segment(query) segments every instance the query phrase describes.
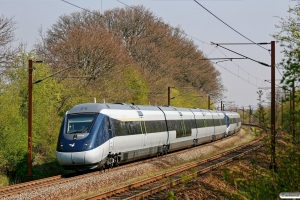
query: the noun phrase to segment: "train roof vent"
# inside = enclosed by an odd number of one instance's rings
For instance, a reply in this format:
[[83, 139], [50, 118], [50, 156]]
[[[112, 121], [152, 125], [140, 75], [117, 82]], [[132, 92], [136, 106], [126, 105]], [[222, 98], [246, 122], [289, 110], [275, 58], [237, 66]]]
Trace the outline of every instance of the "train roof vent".
[[113, 104], [127, 105], [126, 103], [117, 102]]
[[139, 116], [143, 116], [143, 113], [141, 111], [137, 111], [137, 112]]

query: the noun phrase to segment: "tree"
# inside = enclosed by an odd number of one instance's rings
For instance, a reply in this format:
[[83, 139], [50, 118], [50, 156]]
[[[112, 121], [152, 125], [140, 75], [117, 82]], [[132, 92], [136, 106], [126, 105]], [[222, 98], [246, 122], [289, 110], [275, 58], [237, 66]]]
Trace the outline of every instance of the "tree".
[[[284, 84], [284, 89], [291, 92], [290, 101], [300, 102], [300, 98], [296, 95], [297, 91], [295, 92], [296, 85], [298, 85], [300, 81], [300, 28], [299, 24], [300, 20], [300, 6], [298, 3], [294, 8], [290, 8], [288, 11], [290, 15], [286, 18], [281, 18], [281, 23], [277, 27], [281, 29], [278, 33], [274, 34], [274, 37], [281, 42], [281, 45], [285, 47], [283, 51], [285, 56], [285, 57], [280, 64], [281, 68], [284, 70], [283, 77], [280, 83]], [[292, 115], [295, 115], [295, 119], [300, 117], [299, 108], [295, 107], [292, 111], [293, 111]], [[300, 123], [296, 119], [294, 125], [296, 128], [296, 134], [299, 135], [299, 129]]]
[[[27, 167], [27, 149], [28, 131], [27, 127], [28, 111], [28, 60], [31, 59], [35, 60], [35, 56], [31, 53], [23, 53], [14, 58], [14, 65], [6, 71], [6, 80], [0, 83], [0, 107], [1, 111], [0, 120], [0, 172], [6, 170], [11, 179], [20, 178], [25, 178]], [[39, 157], [46, 158], [44, 161], [54, 160], [57, 138], [59, 131], [59, 126], [61, 122], [61, 117], [58, 112], [62, 99], [60, 98], [66, 87], [59, 83], [54, 79], [48, 79], [40, 83], [34, 85], [33, 94], [33, 149], [34, 157]], [[34, 78], [35, 80], [46, 77], [50, 74], [49, 69], [46, 64], [35, 64]]]
[[141, 6], [138, 6], [133, 8], [117, 9], [105, 12], [103, 17], [107, 28], [110, 29], [113, 34], [122, 38], [128, 52], [142, 69], [146, 77], [149, 82], [161, 82], [161, 89], [169, 82], [175, 82], [181, 86], [193, 86], [208, 93], [212, 93], [216, 98], [221, 96], [224, 89], [222, 85], [219, 72], [207, 61], [202, 60], [203, 54], [197, 49], [198, 47], [194, 44], [192, 40], [188, 39], [183, 30], [178, 27], [174, 28], [163, 22], [160, 18], [156, 17], [153, 13]]
[[[82, 64], [75, 68], [64, 73], [64, 76], [90, 76], [89, 79], [77, 81], [73, 79], [71, 85], [78, 85], [77, 88], [82, 88], [88, 85], [89, 89], [84, 91], [85, 95], [87, 91], [97, 91], [97, 96], [108, 101], [119, 100], [124, 100], [127, 102], [135, 99], [139, 102], [155, 102], [160, 105], [165, 105], [167, 99], [163, 96], [162, 91], [167, 92], [167, 86], [189, 87], [193, 87], [206, 93], [211, 93], [216, 98], [222, 94], [223, 90], [219, 72], [208, 61], [204, 61], [202, 52], [199, 51], [193, 41], [187, 38], [183, 30], [179, 28], [174, 28], [165, 23], [148, 10], [141, 6], [123, 9], [115, 9], [107, 11], [102, 15], [97, 11], [89, 12], [85, 11], [79, 12], [75, 12], [70, 15], [61, 16], [58, 21], [46, 33], [44, 37], [41, 33], [42, 41], [38, 45], [37, 51], [38, 55], [48, 62], [52, 68], [52, 71], [68, 67], [72, 63], [77, 63], [82, 62]], [[125, 75], [131, 72], [138, 72], [131, 75], [141, 76], [135, 79], [144, 79], [143, 83], [145, 92], [137, 94], [129, 91], [133, 89], [126, 84], [120, 84], [121, 80], [125, 83], [133, 78]]]
[[9, 67], [10, 67], [14, 57], [18, 52], [18, 48], [14, 48], [11, 43], [15, 41], [15, 37], [14, 32], [16, 29], [15, 24], [16, 26], [16, 22], [13, 21], [13, 18], [7, 18], [3, 16], [5, 15], [1, 15], [0, 18], [0, 67], [4, 68]]

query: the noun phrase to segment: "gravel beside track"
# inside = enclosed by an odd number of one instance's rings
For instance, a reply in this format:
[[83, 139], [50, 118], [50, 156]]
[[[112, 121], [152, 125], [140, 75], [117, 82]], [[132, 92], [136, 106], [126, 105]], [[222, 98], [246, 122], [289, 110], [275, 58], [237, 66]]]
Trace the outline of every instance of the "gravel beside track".
[[150, 173], [154, 174], [175, 166], [181, 165], [190, 161], [199, 160], [206, 158], [210, 156], [224, 151], [235, 146], [248, 142], [253, 136], [251, 133], [247, 134], [242, 129], [240, 132], [230, 137], [205, 146], [198, 146], [193, 148], [189, 151], [181, 153], [176, 153], [172, 156], [165, 157], [163, 156], [145, 163], [124, 168], [114, 171], [106, 170], [105, 173], [101, 171], [93, 176], [74, 181], [35, 190], [4, 198], [5, 200], [28, 199], [32, 199], [36, 200], [41, 199], [72, 199], [80, 196], [82, 197], [95, 191], [106, 191], [110, 189], [115, 188], [123, 184], [128, 184], [131, 179], [136, 179], [141, 176], [147, 177]]

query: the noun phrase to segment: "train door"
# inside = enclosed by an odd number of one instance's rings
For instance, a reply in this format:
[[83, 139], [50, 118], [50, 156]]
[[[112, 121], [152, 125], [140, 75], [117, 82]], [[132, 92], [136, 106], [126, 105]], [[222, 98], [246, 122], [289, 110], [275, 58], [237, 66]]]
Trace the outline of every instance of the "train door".
[[105, 122], [106, 120], [105, 125], [106, 123], [107, 132], [109, 140], [109, 150], [112, 151], [113, 151], [114, 147], [114, 138], [112, 129], [111, 122], [109, 118], [110, 117], [106, 117]]
[[204, 112], [203, 115], [203, 121], [204, 135], [206, 138], [209, 134], [209, 133], [207, 125], [207, 121], [206, 118], [207, 116]]
[[147, 143], [147, 133], [146, 126], [143, 113], [141, 111], [137, 111], [139, 116], [141, 133], [144, 135], [143, 146], [146, 147]]

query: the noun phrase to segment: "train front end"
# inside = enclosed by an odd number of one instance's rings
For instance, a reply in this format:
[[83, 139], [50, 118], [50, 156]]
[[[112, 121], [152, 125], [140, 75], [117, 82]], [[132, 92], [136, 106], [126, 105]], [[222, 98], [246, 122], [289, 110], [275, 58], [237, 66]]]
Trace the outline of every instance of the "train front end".
[[103, 130], [104, 130], [105, 122], [104, 124], [105, 115], [101, 114], [99, 108], [95, 105], [83, 104], [74, 107], [65, 115], [62, 123], [57, 144], [56, 155], [57, 160], [59, 164], [63, 166], [64, 169], [69, 170], [79, 170], [92, 169], [98, 167], [102, 165], [103, 148], [108, 139], [105, 134]]

